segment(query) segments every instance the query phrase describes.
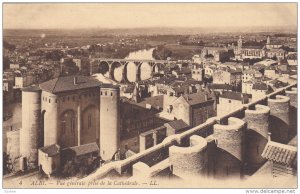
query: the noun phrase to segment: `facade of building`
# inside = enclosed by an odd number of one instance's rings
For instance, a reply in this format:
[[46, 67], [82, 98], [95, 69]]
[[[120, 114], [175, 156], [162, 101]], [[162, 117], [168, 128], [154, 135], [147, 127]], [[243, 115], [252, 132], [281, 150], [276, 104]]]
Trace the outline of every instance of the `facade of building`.
[[204, 122], [209, 118], [215, 116], [216, 112], [215, 111], [215, 99], [211, 96], [205, 92], [200, 92], [202, 93], [197, 93], [181, 96], [172, 102], [169, 109], [169, 114], [171, 114], [174, 118], [178, 120], [181, 119], [187, 124], [191, 127], [196, 126]]
[[198, 81], [203, 81], [204, 76], [205, 74], [205, 70], [202, 68], [196, 68], [196, 67], [192, 69], [192, 78]]
[[215, 71], [212, 76], [213, 78], [213, 83], [216, 84], [228, 84], [234, 86], [238, 86], [242, 81], [242, 71], [234, 70], [233, 69], [223, 70], [220, 69], [220, 70]]
[[54, 173], [56, 173], [60, 168], [61, 164], [60, 152], [60, 148], [58, 145], [54, 144], [52, 145], [46, 146], [42, 148], [39, 149], [38, 154], [39, 161], [38, 162], [39, 170], [43, 173], [44, 173], [49, 177]]
[[250, 102], [249, 95], [237, 92], [233, 92], [225, 91], [227, 92], [223, 92], [219, 97], [219, 101], [217, 105], [217, 116], [222, 116], [227, 114], [242, 107], [244, 103], [245, 104], [246, 104]]
[[68, 77], [60, 77], [43, 83], [39, 86], [33, 86], [23, 89], [22, 94], [22, 127], [20, 135], [21, 140], [20, 152], [23, 153], [21, 163], [24, 170], [30, 163], [36, 167], [37, 161], [38, 149], [44, 147], [56, 144], [62, 149], [92, 143], [96, 143], [100, 148], [100, 154], [103, 160], [110, 160], [114, 154], [118, 151], [120, 142], [119, 117], [119, 100], [120, 96], [118, 86], [108, 85], [88, 77], [80, 76], [72, 76]]

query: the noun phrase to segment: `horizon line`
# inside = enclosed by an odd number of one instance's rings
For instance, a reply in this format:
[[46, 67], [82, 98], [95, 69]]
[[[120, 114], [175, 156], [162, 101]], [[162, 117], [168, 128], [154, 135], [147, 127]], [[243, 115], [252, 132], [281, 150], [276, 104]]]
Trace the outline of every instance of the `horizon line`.
[[193, 26], [189, 27], [179, 26], [154, 26], [150, 27], [146, 26], [136, 27], [88, 27], [70, 28], [27, 28], [7, 28], [3, 27], [3, 30], [71, 30], [90, 29], [102, 29], [109, 30], [128, 29], [142, 29], [161, 28], [166, 28], [164, 29], [173, 28], [187, 29], [200, 28], [204, 29], [221, 28], [229, 28], [227, 27], [234, 28], [281, 28], [285, 27], [294, 28], [298, 28], [298, 26], [290, 25], [282, 25], [278, 26], [211, 26], [207, 27], [201, 26]]

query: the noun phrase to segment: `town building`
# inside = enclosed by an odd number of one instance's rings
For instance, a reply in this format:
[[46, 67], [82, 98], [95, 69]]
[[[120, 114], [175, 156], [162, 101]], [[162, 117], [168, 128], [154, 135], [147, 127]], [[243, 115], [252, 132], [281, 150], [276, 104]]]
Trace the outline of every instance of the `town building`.
[[225, 91], [219, 96], [219, 100], [217, 106], [217, 116], [222, 116], [227, 114], [242, 107], [244, 104], [248, 104], [250, 101], [250, 97], [248, 94], [244, 94], [239, 92], [235, 92]]

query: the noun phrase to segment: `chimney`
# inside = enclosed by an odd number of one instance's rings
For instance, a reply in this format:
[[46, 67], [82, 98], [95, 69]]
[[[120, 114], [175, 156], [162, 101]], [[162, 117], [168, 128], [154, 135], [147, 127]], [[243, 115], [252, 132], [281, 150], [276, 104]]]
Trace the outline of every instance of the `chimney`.
[[74, 85], [77, 85], [78, 83], [77, 77], [75, 75], [73, 82], [74, 80]]
[[268, 141], [271, 141], [271, 132], [268, 132]]

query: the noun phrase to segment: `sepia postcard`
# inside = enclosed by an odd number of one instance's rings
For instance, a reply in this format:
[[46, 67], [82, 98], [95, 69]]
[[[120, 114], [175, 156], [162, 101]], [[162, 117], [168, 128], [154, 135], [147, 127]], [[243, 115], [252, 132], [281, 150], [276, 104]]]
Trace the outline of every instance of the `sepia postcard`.
[[298, 187], [297, 164], [297, 71], [298, 3], [292, 3], [146, 3], [14, 3], [4, 2], [2, 6], [3, 15], [2, 96], [3, 113], [2, 126], [2, 158], [3, 164], [2, 189], [93, 188], [173, 188], [286, 189], [281, 193], [294, 193]]

